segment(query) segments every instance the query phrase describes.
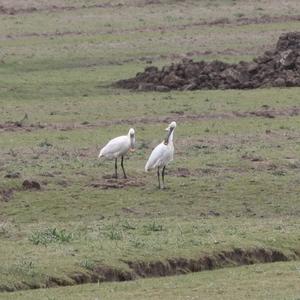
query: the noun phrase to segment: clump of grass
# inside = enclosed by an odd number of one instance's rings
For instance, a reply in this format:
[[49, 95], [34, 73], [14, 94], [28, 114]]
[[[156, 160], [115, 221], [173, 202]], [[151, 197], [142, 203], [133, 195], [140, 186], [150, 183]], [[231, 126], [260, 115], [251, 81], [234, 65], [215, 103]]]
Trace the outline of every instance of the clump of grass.
[[39, 142], [39, 147], [47, 148], [48, 147], [52, 147], [53, 145], [51, 143], [50, 144], [46, 138], [45, 140], [40, 143]]
[[134, 238], [130, 240], [131, 243], [134, 248], [144, 248], [146, 245], [146, 243], [140, 239], [136, 238]]
[[20, 261], [16, 262], [15, 266], [14, 267], [14, 271], [18, 273], [21, 273], [28, 276], [33, 277], [37, 274], [36, 269], [35, 271], [35, 266], [32, 260], [27, 259], [23, 258]]
[[73, 233], [68, 233], [64, 230], [60, 230], [56, 228], [48, 228], [47, 230], [32, 233], [32, 234], [29, 238], [30, 241], [35, 245], [47, 245], [51, 243], [65, 243], [70, 242], [73, 238]]
[[95, 267], [95, 261], [91, 259], [87, 258], [86, 258], [80, 262], [80, 266], [88, 270], [93, 270]]
[[111, 240], [122, 240], [123, 236], [122, 237], [122, 232], [116, 229], [117, 228], [112, 228], [111, 230], [105, 233], [105, 236], [109, 238]]
[[155, 232], [159, 232], [164, 230], [163, 225], [159, 224], [154, 221], [152, 223], [146, 224], [143, 226], [145, 230]]
[[293, 163], [289, 163], [288, 166], [290, 169], [296, 169], [300, 168], [300, 162], [295, 162]]
[[282, 170], [279, 170], [272, 172], [272, 175], [277, 176], [285, 176], [286, 174], [286, 172]]
[[9, 155], [11, 155], [13, 157], [17, 157], [18, 153], [15, 151], [13, 150], [15, 149], [9, 149]]
[[246, 15], [242, 13], [235, 13], [234, 16], [238, 18], [244, 17]]
[[9, 227], [7, 223], [2, 222], [1, 224], [0, 222], [0, 238], [1, 236], [4, 237], [8, 237], [10, 236], [9, 231]]
[[141, 140], [137, 148], [140, 150], [147, 149], [149, 148], [149, 146], [147, 142], [143, 140], [142, 142]]
[[135, 230], [136, 228], [137, 227], [132, 224], [127, 221], [129, 220], [126, 220], [122, 225], [123, 229], [126, 230]]

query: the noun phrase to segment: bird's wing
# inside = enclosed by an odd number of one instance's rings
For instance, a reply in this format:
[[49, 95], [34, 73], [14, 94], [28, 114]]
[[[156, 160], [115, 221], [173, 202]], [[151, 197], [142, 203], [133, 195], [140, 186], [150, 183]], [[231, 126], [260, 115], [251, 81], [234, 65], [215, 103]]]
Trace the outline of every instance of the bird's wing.
[[129, 147], [128, 137], [126, 136], [119, 136], [109, 141], [101, 150], [99, 156], [100, 157], [102, 156], [110, 158], [116, 157], [122, 153], [126, 153]]
[[160, 162], [162, 158], [163, 160], [164, 155], [164, 151], [165, 153], [167, 147], [163, 144], [165, 143], [160, 143], [162, 144], [157, 145], [152, 152], [147, 162], [145, 167], [145, 171], [147, 171], [152, 168], [155, 168]]

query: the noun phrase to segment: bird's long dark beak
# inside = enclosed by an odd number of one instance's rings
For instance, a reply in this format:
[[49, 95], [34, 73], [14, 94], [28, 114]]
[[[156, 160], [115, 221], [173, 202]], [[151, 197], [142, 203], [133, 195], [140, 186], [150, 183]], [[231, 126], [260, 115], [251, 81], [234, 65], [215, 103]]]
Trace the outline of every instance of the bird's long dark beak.
[[164, 140], [164, 144], [167, 145], [168, 145], [170, 136], [173, 130], [173, 128], [169, 128], [166, 138]]

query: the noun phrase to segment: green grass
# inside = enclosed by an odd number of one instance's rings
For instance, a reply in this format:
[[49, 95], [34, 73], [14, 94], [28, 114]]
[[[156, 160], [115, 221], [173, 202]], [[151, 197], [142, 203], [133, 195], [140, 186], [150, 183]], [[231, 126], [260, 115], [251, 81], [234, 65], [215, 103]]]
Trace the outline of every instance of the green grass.
[[[16, 15], [1, 15], [0, 113], [1, 125], [7, 126], [9, 122], [20, 122], [27, 113], [28, 118], [22, 122], [23, 127], [10, 130], [0, 128], [0, 244], [0, 288], [21, 289], [25, 282], [31, 286], [44, 286], [50, 276], [71, 282], [70, 276], [77, 272], [87, 272], [99, 265], [127, 269], [124, 260], [164, 260], [171, 257], [198, 258], [203, 255], [237, 247], [246, 248], [258, 247], [275, 248], [288, 254], [291, 249], [299, 249], [300, 239], [299, 220], [299, 130], [300, 120], [298, 115], [290, 116], [286, 112], [299, 105], [299, 88], [245, 90], [172, 92], [168, 93], [136, 92], [111, 88], [110, 84], [117, 80], [133, 76], [147, 65], [146, 60], [152, 60], [155, 65], [161, 66], [178, 60], [189, 52], [193, 59], [223, 59], [229, 62], [235, 62], [241, 59], [249, 60], [266, 49], [273, 47], [280, 33], [299, 29], [299, 22], [286, 20], [268, 24], [199, 26], [199, 22], [216, 20], [225, 16], [232, 22], [242, 13], [252, 18], [261, 16], [262, 11], [268, 12], [269, 16], [294, 15], [299, 14], [299, 5], [291, 0], [287, 6], [259, 2], [259, 11], [256, 4], [242, 1], [189, 1], [183, 2], [170, 1], [159, 4], [137, 6], [133, 1], [124, 1], [125, 7], [85, 8], [62, 11], [41, 11]], [[132, 125], [136, 130], [137, 148], [124, 162], [132, 184], [119, 189], [107, 188], [108, 180], [102, 177], [113, 173], [113, 163], [96, 159], [100, 149], [110, 138], [126, 133]], [[178, 122], [175, 134], [175, 159], [168, 168], [166, 179], [167, 190], [158, 191], [155, 172], [144, 174], [144, 165], [153, 147], [164, 138], [167, 117]], [[282, 112], [274, 118], [236, 115], [267, 108]], [[26, 191], [21, 187], [24, 179], [37, 180], [41, 185], [41, 191]], [[83, 1], [65, 1], [59, 4], [81, 6]], [[21, 178], [6, 178], [6, 174], [20, 172]], [[54, 35], [57, 30], [61, 32], [81, 32], [81, 34]], [[225, 279], [229, 271], [218, 271]], [[249, 295], [257, 296], [250, 285]], [[242, 272], [246, 275], [250, 268], [244, 268]], [[292, 288], [287, 297], [294, 297]], [[182, 177], [182, 171], [187, 172], [188, 177]], [[156, 282], [149, 279], [149, 287]], [[28, 0], [27, 5], [38, 5]], [[200, 295], [206, 289], [202, 285]]]

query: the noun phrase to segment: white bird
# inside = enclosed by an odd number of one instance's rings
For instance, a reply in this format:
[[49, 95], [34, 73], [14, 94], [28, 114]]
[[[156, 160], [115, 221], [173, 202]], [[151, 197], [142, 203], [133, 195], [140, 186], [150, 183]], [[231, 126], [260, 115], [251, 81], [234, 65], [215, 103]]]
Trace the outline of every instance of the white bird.
[[[164, 175], [166, 166], [169, 162], [173, 160], [174, 150], [173, 140], [174, 130], [176, 127], [176, 122], [174, 121], [169, 124], [169, 126], [165, 129], [169, 132], [163, 142], [156, 146], [152, 152], [146, 164], [145, 169], [146, 172], [150, 170], [150, 169], [157, 168], [158, 183], [158, 187], [164, 189]], [[162, 167], [162, 184], [161, 186], [160, 177], [160, 170]]]
[[99, 158], [103, 157], [107, 159], [111, 160], [115, 159], [115, 172], [114, 177], [118, 179], [117, 166], [117, 158], [121, 156], [121, 166], [123, 171], [124, 177], [125, 178], [127, 178], [124, 167], [123, 163], [124, 155], [129, 151], [134, 151], [135, 139], [135, 130], [131, 127], [127, 135], [117, 137], [109, 141], [101, 150], [98, 157]]

